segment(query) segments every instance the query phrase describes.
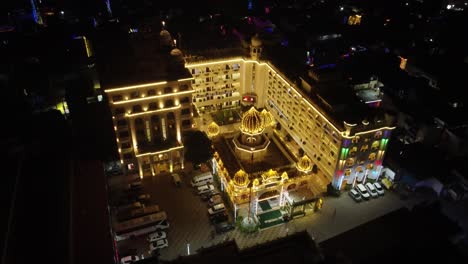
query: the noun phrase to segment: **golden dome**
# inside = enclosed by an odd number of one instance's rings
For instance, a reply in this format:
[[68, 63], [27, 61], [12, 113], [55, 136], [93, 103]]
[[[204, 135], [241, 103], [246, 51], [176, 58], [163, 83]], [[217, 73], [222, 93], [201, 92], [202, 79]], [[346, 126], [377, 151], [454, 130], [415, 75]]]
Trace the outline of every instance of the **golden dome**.
[[264, 125], [265, 127], [269, 126], [273, 126], [275, 123], [274, 119], [271, 113], [269, 112], [265, 109], [263, 109], [261, 113], [263, 120]]
[[207, 130], [208, 128], [208, 136], [213, 137], [211, 136], [215, 136], [219, 134], [220, 130], [219, 126], [214, 122], [213, 122], [208, 126]]
[[244, 113], [241, 122], [241, 128], [240, 128], [243, 133], [250, 134], [257, 134], [261, 133], [264, 129], [263, 119], [261, 113], [256, 110], [255, 107], [251, 107], [248, 111]]
[[235, 173], [234, 177], [232, 178], [233, 184], [237, 186], [238, 187], [247, 187], [250, 181], [249, 180], [248, 175], [245, 171], [241, 170], [239, 170], [239, 171]]
[[263, 182], [270, 180], [270, 179], [278, 177], [278, 175], [277, 171], [276, 171], [272, 169], [269, 170], [261, 175], [261, 176], [263, 180]]
[[302, 172], [309, 172], [312, 168], [312, 162], [308, 156], [306, 155], [304, 155], [299, 161], [297, 164], [297, 169]]

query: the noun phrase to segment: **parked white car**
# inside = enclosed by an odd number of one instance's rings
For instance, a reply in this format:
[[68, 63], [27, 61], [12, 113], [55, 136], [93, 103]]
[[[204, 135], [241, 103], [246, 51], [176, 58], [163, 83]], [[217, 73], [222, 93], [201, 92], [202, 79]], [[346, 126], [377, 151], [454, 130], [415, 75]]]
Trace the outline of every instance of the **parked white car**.
[[165, 239], [167, 237], [166, 232], [162, 231], [159, 231], [149, 234], [147, 239], [149, 242], [153, 242], [158, 240]]
[[376, 182], [373, 184], [376, 190], [379, 195], [383, 196], [385, 192], [383, 188], [380, 184], [381, 183]]
[[126, 256], [122, 258], [121, 259], [121, 263], [123, 264], [127, 264], [135, 262], [139, 260], [139, 257], [135, 255], [136, 256]]
[[356, 187], [356, 188], [363, 198], [367, 200], [370, 198], [370, 195], [368, 191], [364, 186], [363, 184], [358, 184]]
[[365, 185], [369, 192], [372, 197], [373, 198], [377, 198], [379, 195], [376, 189], [372, 183], [368, 182]]
[[161, 249], [167, 247], [168, 247], [168, 243], [167, 239], [162, 239], [160, 240], [156, 240], [158, 241], [151, 242], [149, 247], [151, 251], [158, 250], [156, 249]]

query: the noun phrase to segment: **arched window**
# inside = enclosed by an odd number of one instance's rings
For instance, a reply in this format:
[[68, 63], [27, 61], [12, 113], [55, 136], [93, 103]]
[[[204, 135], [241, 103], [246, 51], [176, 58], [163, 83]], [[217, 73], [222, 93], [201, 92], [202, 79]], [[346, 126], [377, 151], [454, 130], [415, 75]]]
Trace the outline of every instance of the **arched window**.
[[376, 153], [371, 153], [369, 156], [369, 161], [374, 161], [376, 157]]
[[359, 136], [355, 136], [352, 140], [352, 143], [357, 144], [355, 143], [359, 143], [360, 137]]
[[135, 105], [132, 107], [133, 113], [142, 112], [142, 108], [141, 105]]
[[345, 165], [349, 167], [349, 166], [353, 166], [355, 162], [356, 161], [352, 158], [348, 158], [346, 161]]
[[356, 172], [361, 173], [364, 171], [362, 167], [360, 166], [359, 165], [356, 169]]
[[371, 150], [374, 151], [378, 150], [380, 144], [379, 141], [377, 141], [377, 140], [373, 142], [371, 146]]
[[367, 151], [368, 149], [368, 145], [365, 145], [361, 146], [361, 147], [360, 151], [363, 152]]
[[382, 136], [382, 131], [378, 131], [374, 134], [374, 138], [376, 139], [380, 139]]
[[353, 156], [355, 155], [357, 151], [357, 147], [352, 147], [349, 153], [352, 157]]
[[351, 169], [346, 169], [344, 173], [345, 176], [350, 176], [351, 174]]

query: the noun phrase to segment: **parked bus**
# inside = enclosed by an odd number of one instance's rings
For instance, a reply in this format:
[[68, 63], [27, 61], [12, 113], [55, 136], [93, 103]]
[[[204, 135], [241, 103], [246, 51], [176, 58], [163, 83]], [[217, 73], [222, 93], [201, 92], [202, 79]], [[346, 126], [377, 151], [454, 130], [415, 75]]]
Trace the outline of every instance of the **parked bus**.
[[118, 211], [117, 216], [118, 221], [120, 222], [128, 220], [135, 218], [144, 216], [158, 212], [160, 210], [158, 205], [154, 204], [155, 205], [150, 205], [145, 207], [134, 209], [130, 209]]
[[158, 224], [162, 221], [166, 220], [167, 218], [165, 211], [161, 211], [156, 213], [136, 218], [132, 219], [122, 222], [118, 223], [114, 226], [115, 238], [116, 241], [119, 241], [127, 239], [131, 237], [138, 236], [154, 232], [158, 229]]

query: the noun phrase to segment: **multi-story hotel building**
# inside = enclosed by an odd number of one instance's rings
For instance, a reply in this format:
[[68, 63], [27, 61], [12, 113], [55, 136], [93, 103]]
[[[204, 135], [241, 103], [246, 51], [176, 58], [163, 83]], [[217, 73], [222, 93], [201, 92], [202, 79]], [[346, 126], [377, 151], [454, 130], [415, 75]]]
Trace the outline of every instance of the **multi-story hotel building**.
[[[265, 108], [271, 113], [278, 124], [276, 128], [289, 136], [303, 149], [305, 153], [312, 161], [330, 180], [336, 189], [341, 189], [347, 184], [353, 184], [364, 180], [368, 177], [374, 179], [378, 177], [382, 169], [382, 162], [391, 132], [394, 128], [392, 118], [386, 115], [378, 117], [365, 116], [359, 117], [353, 116], [348, 119], [337, 117], [336, 111], [320, 94], [315, 94], [318, 103], [311, 99], [311, 94], [305, 89], [298, 87], [270, 63], [260, 59], [261, 41], [254, 36], [251, 47], [251, 58], [235, 58], [207, 61], [200, 63], [190, 63], [186, 65], [193, 76], [192, 84], [194, 89], [193, 102], [198, 109], [218, 109], [238, 105], [242, 102], [250, 103], [258, 108]], [[309, 83], [304, 86], [314, 85]]]
[[181, 51], [173, 47], [170, 34], [166, 31], [161, 31], [161, 50], [164, 56], [160, 58], [159, 63], [160, 68], [154, 70], [159, 74], [149, 82], [137, 81], [129, 85], [106, 85], [105, 90], [111, 111], [121, 163], [125, 165], [125, 169], [139, 171], [140, 177], [156, 175], [162, 172], [184, 169], [184, 148], [182, 140], [182, 131], [192, 128], [192, 96], [193, 90], [191, 85], [192, 77], [185, 67]]
[[[391, 132], [394, 128], [392, 119], [385, 115], [379, 118], [368, 116], [347, 118], [348, 115], [340, 115], [338, 110], [321, 95], [303, 88], [315, 85], [311, 82], [299, 87], [289, 80], [283, 73], [268, 62], [261, 60], [262, 42], [253, 36], [250, 49], [250, 58], [240, 56], [226, 59], [211, 59], [203, 61], [186, 63], [177, 78], [165, 79], [156, 82], [140, 83], [128, 86], [110, 87], [106, 90], [113, 113], [113, 118], [121, 160], [127, 167], [137, 166], [141, 176], [150, 175], [183, 167], [183, 142], [181, 142], [181, 131], [192, 128], [192, 102], [198, 112], [211, 111], [247, 104], [266, 109], [271, 113], [277, 123], [276, 130], [290, 136], [325, 176], [332, 182], [332, 186], [337, 189], [370, 178], [377, 178], [382, 168], [382, 162]], [[172, 50], [172, 59], [179, 62], [183, 61], [178, 50]]]

